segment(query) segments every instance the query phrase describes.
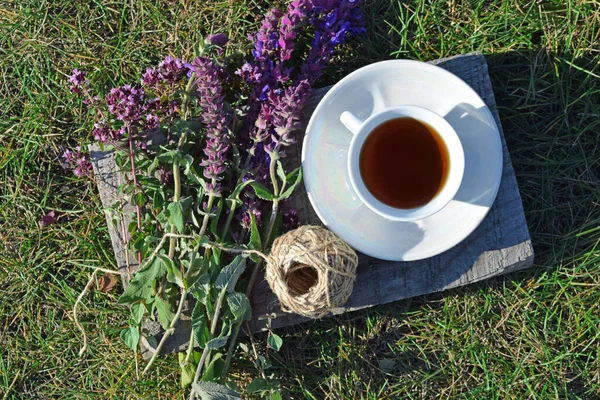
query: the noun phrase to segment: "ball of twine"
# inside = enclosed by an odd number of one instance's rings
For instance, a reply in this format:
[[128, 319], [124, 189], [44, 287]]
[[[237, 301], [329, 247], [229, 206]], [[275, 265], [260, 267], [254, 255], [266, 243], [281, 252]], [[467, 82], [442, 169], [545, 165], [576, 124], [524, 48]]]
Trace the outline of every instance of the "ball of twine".
[[332, 309], [340, 306], [347, 301], [352, 291], [358, 263], [358, 257], [350, 246], [327, 229], [320, 227], [307, 225], [286, 233], [274, 241], [268, 260], [266, 270], [266, 280], [279, 299], [283, 311], [296, 313], [311, 318], [320, 318], [328, 314]]

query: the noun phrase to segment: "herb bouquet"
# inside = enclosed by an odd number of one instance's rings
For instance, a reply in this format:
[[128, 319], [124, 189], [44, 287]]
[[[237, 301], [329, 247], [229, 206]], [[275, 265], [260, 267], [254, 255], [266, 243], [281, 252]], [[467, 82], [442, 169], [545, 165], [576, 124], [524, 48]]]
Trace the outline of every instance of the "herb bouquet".
[[[129, 226], [129, 248], [137, 257], [139, 269], [118, 301], [131, 309], [130, 326], [120, 334], [129, 347], [137, 351], [142, 320], [146, 317], [158, 320], [165, 331], [143, 373], [148, 371], [173, 332], [186, 304], [196, 302], [191, 315], [192, 329], [187, 352], [180, 354], [183, 386], [191, 385], [190, 398], [236, 398], [238, 389], [227, 377], [241, 324], [251, 317], [249, 294], [262, 262], [261, 254], [267, 251], [276, 233], [293, 228], [297, 223], [296, 212], [283, 204], [301, 180], [300, 168], [284, 167], [285, 148], [294, 143], [302, 112], [314, 85], [337, 48], [350, 36], [364, 31], [359, 0], [295, 0], [284, 11], [274, 9], [267, 13], [258, 32], [252, 37], [254, 47], [248, 56], [236, 51], [225, 34], [211, 35], [202, 45], [196, 58], [188, 62], [169, 56], [141, 76], [141, 85], [129, 85], [113, 88], [103, 97], [93, 95], [85, 72], [75, 69], [69, 79], [72, 89], [95, 114], [94, 141], [114, 149], [117, 164], [129, 178], [118, 190], [123, 199], [114, 207], [118, 215], [125, 200], [135, 206], [134, 222]], [[251, 384], [247, 391], [278, 396], [278, 382], [263, 373], [268, 361], [254, 351], [255, 364], [262, 375]], [[91, 175], [91, 162], [79, 147], [62, 155], [78, 175]], [[278, 349], [282, 339], [271, 333], [268, 341], [271, 348]], [[247, 279], [239, 280], [248, 267]]]

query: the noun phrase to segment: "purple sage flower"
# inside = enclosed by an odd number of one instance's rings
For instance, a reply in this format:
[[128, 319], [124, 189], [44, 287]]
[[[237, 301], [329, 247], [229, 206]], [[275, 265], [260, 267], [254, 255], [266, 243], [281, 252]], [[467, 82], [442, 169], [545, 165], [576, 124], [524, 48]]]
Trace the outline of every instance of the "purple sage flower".
[[231, 121], [231, 117], [225, 106], [225, 95], [222, 83], [223, 70], [207, 57], [199, 57], [190, 64], [191, 69], [195, 76], [196, 92], [200, 106], [203, 111], [201, 117], [206, 129], [206, 146], [204, 150], [204, 156], [200, 165], [204, 167], [203, 175], [212, 182], [207, 185], [207, 192], [217, 195], [221, 194], [221, 187], [218, 181], [222, 180], [222, 175], [225, 171], [225, 156], [229, 146], [229, 133]]

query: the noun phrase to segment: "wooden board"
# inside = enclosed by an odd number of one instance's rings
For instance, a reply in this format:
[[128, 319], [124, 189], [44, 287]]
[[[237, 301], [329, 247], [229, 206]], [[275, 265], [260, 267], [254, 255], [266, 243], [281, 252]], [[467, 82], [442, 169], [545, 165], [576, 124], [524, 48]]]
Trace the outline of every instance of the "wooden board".
[[[389, 262], [361, 255], [354, 291], [346, 305], [335, 313], [343, 313], [407, 298], [445, 290], [529, 267], [533, 264], [534, 253], [514, 172], [502, 130], [485, 59], [481, 53], [476, 52], [430, 62], [458, 75], [477, 92], [489, 107], [500, 130], [504, 161], [502, 179], [495, 203], [482, 223], [473, 233], [457, 246], [437, 256], [425, 260], [409, 262]], [[251, 324], [254, 331], [263, 329], [266, 324], [258, 319], [262, 315], [275, 313], [279, 316], [272, 321], [275, 328], [296, 324], [308, 320], [298, 315], [282, 313], [277, 300], [264, 279], [259, 279], [252, 293], [253, 320]], [[111, 156], [95, 148], [92, 157], [103, 205], [110, 206], [105, 200], [114, 201], [118, 175], [114, 163], [110, 163]], [[298, 211], [301, 223], [321, 224], [307, 198], [305, 190], [301, 187], [291, 200]], [[175, 335], [170, 338], [165, 350], [168, 352], [184, 348], [189, 337], [190, 321], [183, 320]], [[112, 226], [107, 216], [114, 250], [119, 267], [126, 268], [126, 261], [122, 237]], [[315, 90], [305, 114], [305, 124], [320, 100], [331, 87]], [[290, 150], [290, 155], [299, 161], [302, 140], [298, 140], [298, 145]], [[154, 334], [160, 332], [156, 325], [149, 324], [147, 334]]]

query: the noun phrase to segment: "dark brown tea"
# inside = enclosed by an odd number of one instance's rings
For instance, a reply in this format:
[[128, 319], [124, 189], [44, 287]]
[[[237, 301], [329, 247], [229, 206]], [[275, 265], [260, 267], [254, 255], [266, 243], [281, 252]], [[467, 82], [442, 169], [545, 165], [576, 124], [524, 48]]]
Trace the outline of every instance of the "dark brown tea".
[[370, 193], [381, 202], [395, 208], [408, 209], [422, 206], [429, 202], [441, 189], [444, 185], [448, 175], [449, 165], [449, 155], [446, 146], [437, 132], [426, 124], [412, 118], [405, 117], [389, 120], [378, 126], [371, 132], [363, 145], [360, 153], [359, 166], [362, 179]]

